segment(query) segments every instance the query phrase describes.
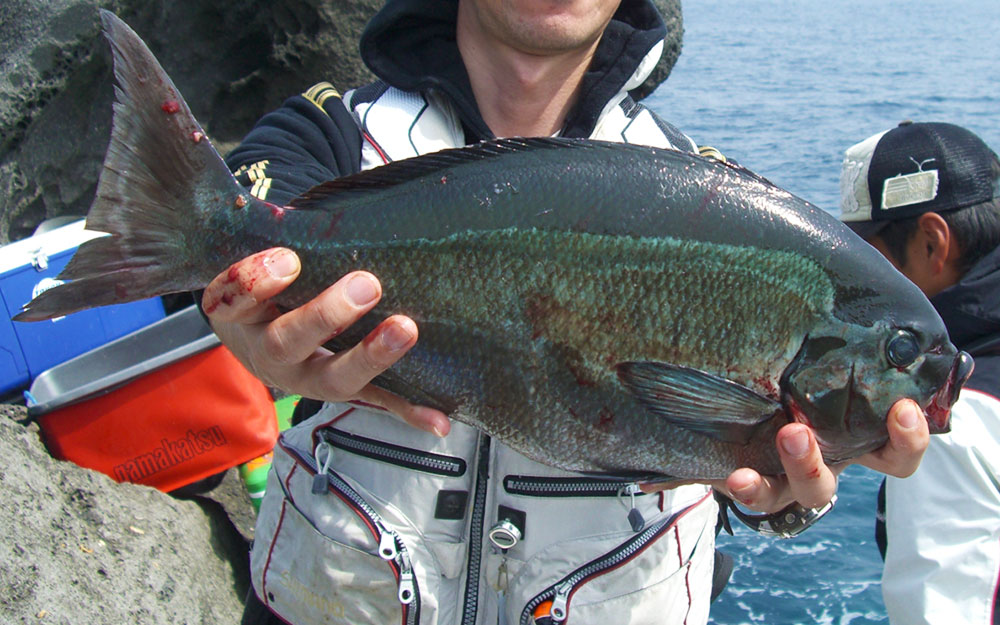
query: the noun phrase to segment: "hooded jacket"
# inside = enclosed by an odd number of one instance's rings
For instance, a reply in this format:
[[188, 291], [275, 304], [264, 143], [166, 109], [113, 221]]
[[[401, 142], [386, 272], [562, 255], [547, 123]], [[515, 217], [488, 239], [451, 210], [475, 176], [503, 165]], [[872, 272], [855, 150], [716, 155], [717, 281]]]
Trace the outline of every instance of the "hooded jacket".
[[[360, 49], [362, 59], [375, 75], [387, 84], [405, 91], [441, 91], [453, 102], [465, 128], [467, 144], [495, 136], [482, 119], [475, 102], [470, 82], [455, 42], [455, 26], [458, 4], [457, 0], [398, 0], [390, 3], [370, 21], [361, 38]], [[624, 0], [605, 31], [589, 68], [582, 80], [579, 100], [568, 116], [561, 136], [583, 138], [591, 136], [605, 106], [621, 89], [632, 90], [639, 86], [655, 65], [661, 53], [666, 30], [660, 15], [647, 0]]]
[[975, 366], [972, 376], [964, 387], [982, 391], [1000, 399], [1000, 247], [982, 258], [964, 275], [958, 283], [934, 296], [931, 301], [944, 321], [952, 341], [958, 348], [969, 352], [975, 358]]

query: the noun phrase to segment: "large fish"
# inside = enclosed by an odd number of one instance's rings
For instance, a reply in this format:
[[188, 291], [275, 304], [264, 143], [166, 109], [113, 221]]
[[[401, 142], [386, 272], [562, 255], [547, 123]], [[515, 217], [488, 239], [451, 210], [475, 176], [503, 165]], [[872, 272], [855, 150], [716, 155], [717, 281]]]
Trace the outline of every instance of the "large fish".
[[72, 281], [45, 292], [25, 306], [17, 320], [40, 320], [82, 309], [203, 287], [233, 262], [270, 246], [292, 247], [302, 258], [302, 275], [276, 301], [285, 308], [297, 307], [351, 269], [366, 269], [381, 278], [385, 296], [374, 312], [332, 342], [335, 349], [354, 344], [390, 313], [412, 316], [421, 330], [418, 345], [375, 384], [474, 425], [541, 462], [576, 471], [637, 473], [682, 478], [718, 478], [743, 465], [771, 474], [782, 471], [773, 440], [778, 427], [795, 420], [812, 426], [828, 462], [845, 460], [881, 446], [888, 439], [884, 420], [893, 402], [907, 396], [922, 405], [933, 432], [947, 431], [949, 410], [973, 364], [949, 342], [943, 323], [925, 297], [874, 250], [825, 212], [775, 187], [747, 170], [677, 151], [580, 140], [538, 139], [501, 140], [402, 161], [315, 187], [283, 208], [257, 200], [235, 181], [167, 75], [137, 35], [110, 13], [101, 14], [113, 51], [117, 85], [112, 138], [87, 227], [110, 235], [83, 244], [61, 277]]

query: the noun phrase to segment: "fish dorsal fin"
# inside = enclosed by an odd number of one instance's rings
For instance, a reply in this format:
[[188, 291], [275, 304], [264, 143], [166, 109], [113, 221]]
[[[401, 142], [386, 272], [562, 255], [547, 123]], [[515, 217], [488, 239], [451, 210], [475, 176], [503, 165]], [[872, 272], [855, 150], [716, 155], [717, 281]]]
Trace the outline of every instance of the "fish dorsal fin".
[[697, 369], [662, 362], [623, 362], [616, 366], [619, 378], [627, 389], [651, 412], [678, 426], [727, 442], [745, 444], [751, 439], [757, 427], [771, 418], [782, 408], [779, 403], [737, 383]]
[[313, 187], [294, 199], [288, 204], [288, 208], [303, 209], [316, 208], [331, 196], [356, 193], [363, 194], [373, 190], [397, 185], [423, 177], [439, 174], [445, 169], [464, 164], [478, 162], [518, 152], [565, 149], [574, 147], [578, 149], [600, 149], [613, 145], [621, 149], [623, 145], [590, 140], [559, 138], [505, 138], [486, 141], [464, 147], [452, 148], [414, 157], [390, 162], [385, 165], [325, 182]]

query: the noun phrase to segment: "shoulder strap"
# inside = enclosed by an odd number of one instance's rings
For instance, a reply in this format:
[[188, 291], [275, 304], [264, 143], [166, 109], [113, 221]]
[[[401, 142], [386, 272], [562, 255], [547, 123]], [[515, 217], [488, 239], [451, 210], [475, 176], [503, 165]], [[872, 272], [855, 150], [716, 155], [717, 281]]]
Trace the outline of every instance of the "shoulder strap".
[[463, 146], [465, 142], [462, 126], [447, 100], [433, 93], [408, 92], [391, 87], [380, 81], [347, 93], [345, 100], [361, 131], [364, 143], [362, 152], [361, 167], [365, 169], [393, 161], [438, 151], [447, 148]]
[[670, 148], [686, 152], [694, 152], [696, 148], [692, 141], [678, 129], [661, 118], [645, 106], [637, 102], [625, 93], [614, 105], [607, 107], [590, 138], [611, 141]]

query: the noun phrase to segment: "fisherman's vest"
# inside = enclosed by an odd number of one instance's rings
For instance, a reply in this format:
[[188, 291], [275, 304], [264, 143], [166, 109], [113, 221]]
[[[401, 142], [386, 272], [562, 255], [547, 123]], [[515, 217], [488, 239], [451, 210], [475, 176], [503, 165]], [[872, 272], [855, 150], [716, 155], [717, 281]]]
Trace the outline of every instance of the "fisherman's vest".
[[[632, 624], [701, 623], [707, 622], [717, 509], [708, 487], [693, 485], [649, 495], [620, 480], [570, 473], [536, 463], [467, 425], [453, 421], [450, 434], [442, 439], [408, 426], [391, 414], [357, 404], [327, 404], [315, 415], [283, 434], [275, 451], [275, 463], [257, 525], [251, 576], [259, 597], [273, 611], [295, 625], [315, 623], [411, 623], [449, 625], [503, 624]], [[448, 101], [433, 94], [405, 93], [379, 83], [344, 94], [363, 136], [361, 169], [465, 144], [462, 125]], [[694, 150], [691, 140], [624, 94], [603, 113], [592, 138]]]
[[[440, 95], [399, 91], [380, 81], [344, 94], [344, 103], [353, 113], [362, 133], [363, 140], [361, 170], [368, 169], [388, 162], [455, 147], [467, 145], [461, 122], [450, 101]], [[614, 142], [633, 143], [696, 152], [696, 145], [678, 129], [655, 116], [645, 107], [636, 102], [624, 91], [618, 98], [606, 106], [590, 138]]]

